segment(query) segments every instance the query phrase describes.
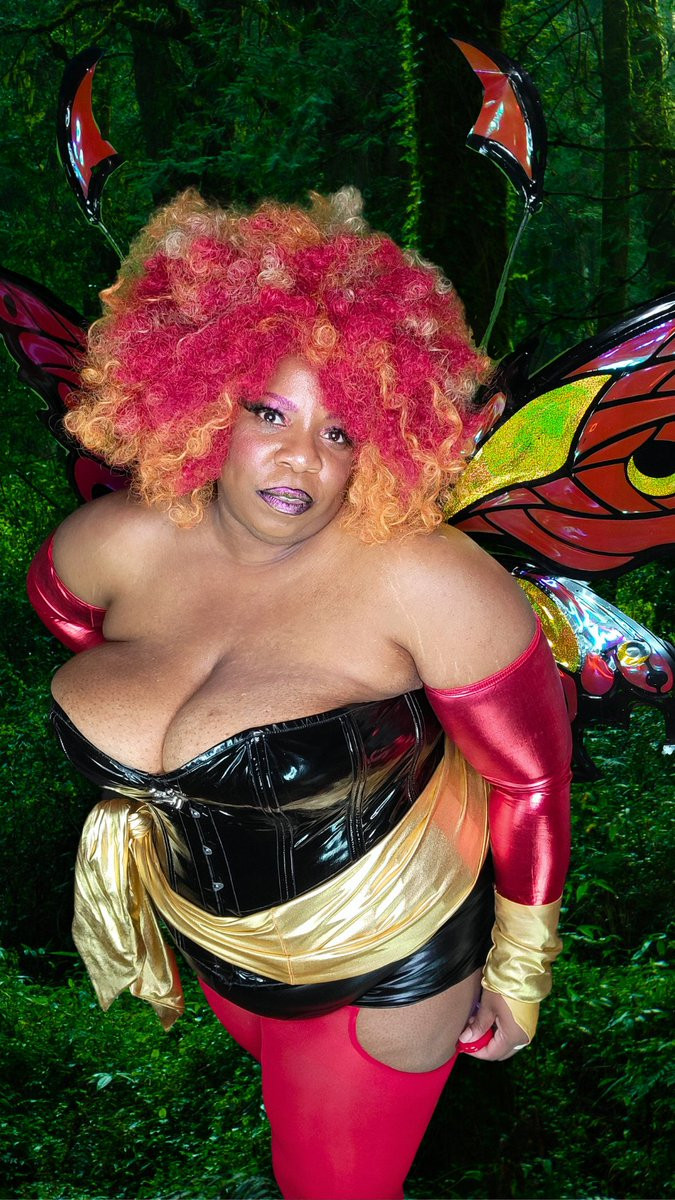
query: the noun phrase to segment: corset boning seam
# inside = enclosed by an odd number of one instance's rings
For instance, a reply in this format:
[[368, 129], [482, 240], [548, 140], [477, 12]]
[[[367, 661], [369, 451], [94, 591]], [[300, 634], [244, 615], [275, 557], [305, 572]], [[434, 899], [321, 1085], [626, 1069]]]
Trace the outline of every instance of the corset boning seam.
[[352, 765], [352, 784], [350, 790], [350, 800], [347, 816], [346, 828], [352, 859], [360, 857], [365, 851], [365, 844], [362, 820], [362, 810], [366, 779], [366, 757], [362, 739], [356, 722], [351, 714], [345, 714], [340, 720]]
[[412, 693], [406, 693], [405, 698], [413, 720], [415, 728], [415, 756], [407, 776], [407, 789], [409, 806], [413, 804], [416, 798], [412, 792], [412, 782], [416, 777], [424, 736], [423, 724], [420, 707]]

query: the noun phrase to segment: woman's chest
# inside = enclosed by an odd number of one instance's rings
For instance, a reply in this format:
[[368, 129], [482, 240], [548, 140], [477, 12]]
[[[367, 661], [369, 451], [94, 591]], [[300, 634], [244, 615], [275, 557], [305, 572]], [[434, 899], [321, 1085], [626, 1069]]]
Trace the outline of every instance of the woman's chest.
[[172, 770], [217, 743], [251, 726], [293, 719], [341, 706], [398, 694], [420, 685], [410, 659], [391, 643], [381, 622], [360, 603], [341, 606], [322, 590], [312, 594], [293, 597], [282, 604], [264, 604], [258, 596], [228, 604], [227, 598], [203, 597], [191, 606], [174, 605], [171, 622], [159, 606], [151, 622], [143, 612], [134, 628], [132, 613], [112, 611], [106, 635], [127, 633], [127, 641], [112, 641], [69, 662], [54, 676], [52, 694], [90, 741], [116, 759], [149, 771]]

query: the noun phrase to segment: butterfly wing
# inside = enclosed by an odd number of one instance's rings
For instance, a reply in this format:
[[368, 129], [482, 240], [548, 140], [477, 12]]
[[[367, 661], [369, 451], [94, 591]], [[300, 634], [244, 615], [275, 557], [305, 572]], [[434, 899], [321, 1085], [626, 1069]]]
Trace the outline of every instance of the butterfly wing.
[[654, 704], [665, 714], [667, 743], [675, 743], [674, 687], [675, 649], [597, 595], [582, 579], [623, 572], [675, 545], [675, 293], [637, 311], [602, 334], [577, 345], [537, 373], [529, 375], [532, 344], [525, 345], [505, 363], [492, 391], [504, 397], [504, 414], [470, 462], [449, 504], [450, 519], [507, 562], [540, 616], [557, 661], [573, 719], [577, 773], [588, 776], [594, 770], [582, 743], [587, 724], [625, 722], [635, 704]]
[[559, 667], [574, 734], [574, 768], [576, 778], [592, 778], [598, 774], [584, 745], [584, 733], [589, 723], [627, 724], [631, 709], [637, 705], [654, 706], [662, 712], [665, 722], [665, 753], [675, 753], [675, 710], [673, 703], [675, 680], [675, 648], [615, 607], [579, 580], [548, 574], [511, 562], [512, 572], [539, 617]]
[[63, 427], [63, 417], [72, 405], [72, 395], [79, 385], [79, 369], [86, 342], [86, 326], [81, 316], [42, 285], [7, 269], [0, 267], [0, 333], [11, 356], [19, 366], [18, 377], [42, 398], [47, 407], [37, 414], [68, 453], [68, 474], [77, 495], [85, 501], [105, 492], [128, 486], [128, 478], [124, 473], [113, 471], [97, 458], [86, 453]]
[[675, 293], [645, 307], [600, 335], [578, 345], [529, 379], [527, 372], [528, 347], [511, 361], [495, 387], [507, 392], [505, 416], [486, 439], [464, 472], [448, 506], [447, 517], [466, 531], [487, 539], [496, 537], [525, 551], [529, 557], [555, 570], [582, 577], [622, 572], [675, 546]]

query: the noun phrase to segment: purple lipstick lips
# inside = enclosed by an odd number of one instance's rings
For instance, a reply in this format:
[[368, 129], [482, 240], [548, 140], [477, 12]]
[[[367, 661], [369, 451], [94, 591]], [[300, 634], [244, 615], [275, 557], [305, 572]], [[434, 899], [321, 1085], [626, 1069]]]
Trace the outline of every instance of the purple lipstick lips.
[[313, 503], [312, 497], [302, 489], [279, 487], [280, 488], [263, 489], [259, 490], [258, 494], [264, 502], [274, 509], [289, 515], [297, 515], [303, 513], [309, 509]]

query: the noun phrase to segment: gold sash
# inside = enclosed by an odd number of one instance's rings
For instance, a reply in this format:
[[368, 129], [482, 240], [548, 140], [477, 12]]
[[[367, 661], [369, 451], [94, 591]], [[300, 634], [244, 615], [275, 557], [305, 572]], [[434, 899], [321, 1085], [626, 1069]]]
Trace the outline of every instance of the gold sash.
[[173, 957], [161, 938], [155, 909], [177, 930], [226, 961], [285, 983], [318, 983], [358, 975], [392, 963], [422, 947], [470, 893], [487, 853], [487, 785], [450, 743], [444, 758], [426, 787], [397, 826], [370, 851], [331, 880], [287, 902], [245, 917], [218, 917], [204, 911], [172, 891], [164, 875], [153, 836], [165, 820], [157, 806], [118, 796], [95, 805], [84, 827], [76, 864], [74, 938], [104, 1010], [125, 987], [152, 1004], [167, 1029], [183, 1010], [182, 992]]

